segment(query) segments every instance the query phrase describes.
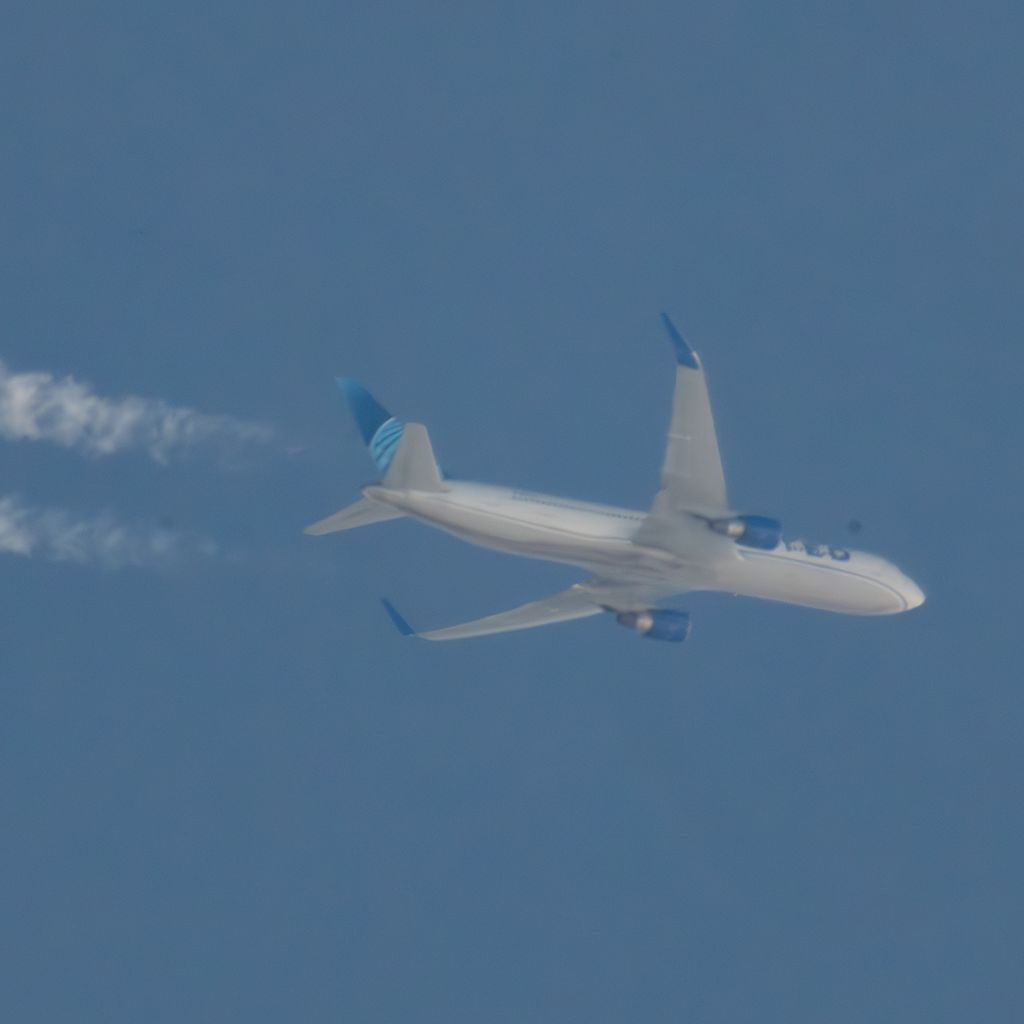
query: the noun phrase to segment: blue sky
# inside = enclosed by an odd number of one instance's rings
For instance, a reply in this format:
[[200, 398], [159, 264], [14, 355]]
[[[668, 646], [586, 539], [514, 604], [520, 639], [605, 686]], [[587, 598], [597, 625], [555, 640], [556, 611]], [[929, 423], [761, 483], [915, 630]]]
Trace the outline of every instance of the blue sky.
[[[140, 444], [107, 456], [30, 440], [0, 442], [0, 497], [77, 522], [122, 524], [190, 539], [157, 566], [113, 568], [0, 553], [1, 993], [11, 1020], [817, 1021], [1006, 1019], [1019, 1003], [1020, 783], [1019, 587], [1021, 254], [1020, 13], [1010, 4], [941, 5], [417, 4], [13, 4], [0, 37], [2, 362], [8, 372], [72, 375], [111, 399], [130, 395], [273, 427], [276, 440], [222, 456], [201, 445], [161, 464]], [[865, 524], [855, 543], [890, 557], [923, 584], [929, 602], [909, 616], [872, 621], [705, 595], [689, 600], [695, 630], [684, 648], [645, 642], [605, 619], [439, 648], [399, 641], [376, 601], [384, 593], [425, 628], [473, 618], [566, 586], [573, 571], [481, 552], [406, 522], [313, 541], [300, 530], [350, 500], [373, 472], [332, 386], [338, 372], [362, 378], [397, 415], [427, 423], [443, 464], [456, 474], [643, 508], [655, 491], [674, 363], [656, 316], [666, 308], [704, 357], [733, 500], [782, 519], [790, 535], [850, 543], [849, 519]]]

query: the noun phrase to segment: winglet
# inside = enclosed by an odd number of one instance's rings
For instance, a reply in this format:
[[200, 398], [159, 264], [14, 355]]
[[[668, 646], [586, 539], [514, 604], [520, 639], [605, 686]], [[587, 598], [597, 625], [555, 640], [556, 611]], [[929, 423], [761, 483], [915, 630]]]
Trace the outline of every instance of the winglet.
[[665, 329], [668, 334], [676, 352], [677, 362], [681, 365], [694, 369], [700, 369], [700, 364], [696, 354], [684, 339], [678, 330], [666, 314], [662, 312], [661, 317]]
[[398, 632], [403, 636], [415, 636], [416, 632], [392, 604], [388, 599], [381, 598], [381, 602], [384, 608]]

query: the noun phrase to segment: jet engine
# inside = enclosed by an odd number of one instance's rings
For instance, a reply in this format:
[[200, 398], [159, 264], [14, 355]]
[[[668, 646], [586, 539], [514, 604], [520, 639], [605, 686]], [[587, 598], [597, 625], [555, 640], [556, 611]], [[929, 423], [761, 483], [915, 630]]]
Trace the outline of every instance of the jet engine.
[[687, 612], [672, 610], [656, 609], [637, 612], [622, 612], [616, 615], [616, 621], [627, 628], [634, 629], [646, 638], [674, 642], [684, 642], [690, 632], [690, 616]]
[[712, 530], [731, 538], [738, 543], [765, 550], [772, 550], [778, 546], [782, 537], [782, 527], [779, 521], [769, 517], [757, 515], [741, 515], [733, 517], [709, 520], [708, 524]]

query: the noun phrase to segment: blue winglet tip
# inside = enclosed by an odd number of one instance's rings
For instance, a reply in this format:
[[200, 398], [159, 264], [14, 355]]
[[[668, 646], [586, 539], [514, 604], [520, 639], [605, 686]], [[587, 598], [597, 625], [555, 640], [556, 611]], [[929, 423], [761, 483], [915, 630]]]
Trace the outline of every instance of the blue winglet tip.
[[663, 311], [660, 317], [674, 347], [678, 363], [693, 369], [700, 369], [700, 364], [695, 353], [689, 346], [669, 317]]
[[381, 598], [381, 602], [384, 608], [398, 632], [403, 636], [416, 636], [415, 631], [393, 605], [388, 599]]

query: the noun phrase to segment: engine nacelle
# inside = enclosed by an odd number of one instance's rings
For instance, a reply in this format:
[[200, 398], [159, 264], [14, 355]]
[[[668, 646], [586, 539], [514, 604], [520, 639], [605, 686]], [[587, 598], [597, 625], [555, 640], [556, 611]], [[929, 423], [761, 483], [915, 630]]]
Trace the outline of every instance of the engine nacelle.
[[687, 639], [690, 629], [690, 616], [687, 612], [673, 610], [656, 609], [637, 612], [621, 612], [616, 617], [616, 621], [623, 626], [637, 631], [646, 638], [674, 642], [682, 642]]
[[769, 517], [757, 515], [742, 515], [723, 519], [710, 520], [709, 525], [711, 529], [733, 539], [738, 543], [765, 550], [772, 550], [778, 546], [782, 537], [782, 527], [779, 521]]

